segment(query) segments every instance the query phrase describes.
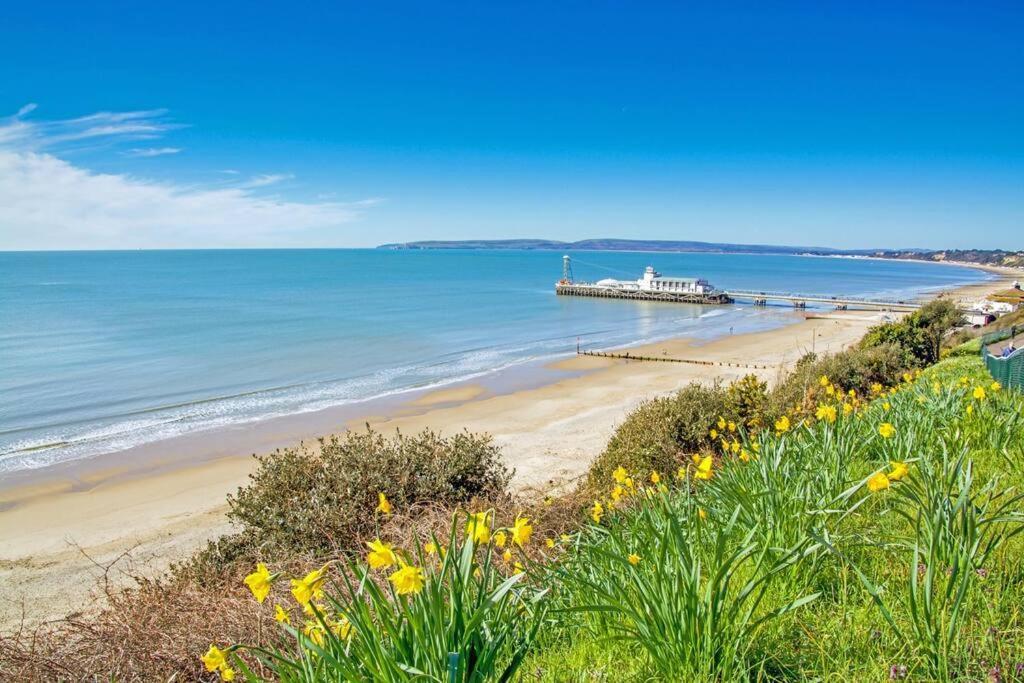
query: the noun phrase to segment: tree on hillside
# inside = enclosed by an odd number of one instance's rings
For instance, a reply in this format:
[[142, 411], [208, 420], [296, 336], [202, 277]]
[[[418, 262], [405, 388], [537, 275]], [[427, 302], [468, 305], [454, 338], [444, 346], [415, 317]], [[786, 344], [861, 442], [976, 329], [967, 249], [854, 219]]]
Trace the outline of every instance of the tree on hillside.
[[928, 365], [938, 361], [943, 336], [962, 322], [962, 316], [954, 304], [946, 299], [936, 299], [924, 305], [917, 311], [899, 321], [881, 324], [870, 329], [861, 342], [862, 348], [869, 348], [888, 343], [897, 345], [906, 351], [921, 365]]

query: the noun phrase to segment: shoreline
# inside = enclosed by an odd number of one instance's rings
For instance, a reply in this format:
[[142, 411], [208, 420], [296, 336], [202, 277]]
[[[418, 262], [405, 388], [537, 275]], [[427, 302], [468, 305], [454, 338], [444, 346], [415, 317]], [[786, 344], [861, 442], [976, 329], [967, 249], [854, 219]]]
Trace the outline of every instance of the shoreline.
[[[628, 347], [633, 354], [764, 365], [769, 369], [645, 362], [578, 356], [518, 368], [499, 379], [472, 380], [337, 411], [329, 409], [290, 424], [241, 425], [221, 435], [222, 441], [209, 449], [210, 435], [204, 432], [181, 438], [173, 448], [151, 453], [145, 463], [124, 456], [104, 459], [105, 467], [85, 467], [45, 480], [0, 488], [0, 586], [0, 633], [18, 625], [24, 607], [40, 603], [35, 599], [59, 594], [62, 599], [46, 601], [48, 614], [30, 613], [29, 623], [60, 616], [96, 603], [96, 581], [110, 562], [116, 563], [110, 574], [115, 585], [129, 584], [131, 575], [157, 576], [210, 540], [228, 532], [226, 495], [245, 483], [254, 463], [251, 453], [271, 453], [275, 448], [316, 443], [312, 435], [327, 435], [369, 425], [380, 431], [418, 432], [427, 427], [445, 433], [462, 430], [491, 433], [516, 475], [512, 485], [518, 489], [567, 485], [586, 470], [626, 414], [644, 400], [674, 391], [692, 381], [727, 382], [752, 372], [771, 383], [806, 351], [835, 352], [855, 342], [885, 314], [857, 311], [846, 312], [814, 311], [810, 318], [794, 313], [793, 324], [758, 332], [720, 337], [707, 341], [679, 338]], [[950, 290], [945, 295], [967, 300], [1002, 287], [1010, 278], [1005, 272], [1002, 277]], [[205, 440], [204, 458], [182, 457], [181, 453]]]

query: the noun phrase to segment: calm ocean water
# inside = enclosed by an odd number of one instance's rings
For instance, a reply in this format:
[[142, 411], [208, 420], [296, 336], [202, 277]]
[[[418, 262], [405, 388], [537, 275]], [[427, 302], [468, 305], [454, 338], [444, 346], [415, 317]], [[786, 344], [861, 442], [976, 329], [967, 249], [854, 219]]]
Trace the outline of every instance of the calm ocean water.
[[[683, 335], [710, 337], [783, 325], [793, 319], [787, 308], [709, 307], [556, 297], [552, 285], [561, 274], [560, 252], [476, 251], [284, 250], [37, 253], [0, 253], [0, 474], [125, 448], [189, 432], [337, 405], [415, 388], [446, 384], [521, 363], [571, 353], [579, 336], [590, 349]], [[667, 275], [702, 275], [718, 287], [894, 297], [985, 279], [979, 271], [931, 264], [783, 256], [582, 252], [573, 256], [577, 279], [636, 278], [648, 263]]]

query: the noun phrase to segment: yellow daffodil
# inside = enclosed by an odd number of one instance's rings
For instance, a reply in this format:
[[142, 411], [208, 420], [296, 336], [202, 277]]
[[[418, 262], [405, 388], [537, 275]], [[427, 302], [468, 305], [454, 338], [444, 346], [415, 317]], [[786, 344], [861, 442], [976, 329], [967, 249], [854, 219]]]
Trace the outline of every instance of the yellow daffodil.
[[851, 398], [855, 398], [856, 396], [856, 392], [855, 390], [851, 388], [848, 392], [848, 396]]
[[428, 541], [424, 546], [424, 551], [429, 555], [433, 555], [437, 553], [438, 549], [437, 544], [433, 541]]
[[735, 422], [730, 421], [727, 425], [727, 430], [731, 433], [735, 432], [737, 428]]
[[625, 481], [628, 476], [627, 472], [622, 466], [618, 466], [614, 471], [612, 476], [617, 483], [621, 484]]
[[277, 575], [272, 575], [263, 562], [257, 564], [256, 570], [245, 577], [244, 582], [248, 587], [258, 602], [262, 604], [270, 592], [273, 583]]
[[319, 647], [322, 647], [325, 641], [325, 632], [321, 624], [317, 621], [313, 620], [308, 620], [303, 629], [303, 634]]
[[657, 485], [661, 480], [660, 474], [656, 471], [652, 471], [650, 475], [650, 480], [652, 484]]
[[889, 411], [891, 408], [891, 404], [887, 401], [886, 401], [882, 403], [882, 406], [885, 411]]
[[517, 517], [511, 530], [512, 540], [517, 546], [522, 547], [528, 544], [533, 530], [527, 517]]
[[325, 564], [319, 569], [308, 573], [303, 579], [291, 579], [291, 591], [296, 601], [301, 605], [305, 606], [314, 598], [320, 599], [323, 593], [322, 586], [326, 579], [326, 574], [328, 566]]
[[279, 623], [290, 624], [290, 618], [288, 612], [279, 604], [275, 604], [275, 614], [274, 619]]
[[899, 481], [906, 477], [909, 472], [909, 467], [905, 462], [899, 461], [889, 461], [892, 469], [887, 475], [888, 478], [893, 481]]
[[345, 616], [341, 616], [339, 619], [328, 622], [329, 627], [336, 637], [342, 640], [347, 640], [351, 633], [352, 625]]
[[396, 593], [400, 595], [416, 594], [422, 590], [425, 582], [423, 572], [421, 568], [402, 563], [402, 566], [387, 578], [394, 586]]
[[990, 386], [990, 390], [994, 393], [1000, 391], [1002, 387], [999, 381], [993, 381]]
[[871, 384], [870, 389], [871, 393], [875, 395], [882, 393], [883, 389], [883, 385], [877, 382]]
[[524, 566], [521, 562], [517, 561], [516, 561], [513, 566], [514, 571], [518, 573], [521, 573], [525, 571], [525, 567]]
[[825, 387], [829, 386], [830, 382], [829, 378], [825, 375], [821, 375], [819, 379], [819, 385], [824, 388]]
[[904, 382], [908, 383], [912, 382], [913, 378], [913, 376], [908, 372], [904, 372], [902, 376]]
[[392, 506], [383, 492], [378, 492], [378, 504], [375, 511], [386, 516], [392, 514]]
[[873, 492], [877, 492], [889, 488], [890, 484], [890, 479], [884, 472], [878, 472], [870, 477], [867, 482], [868, 489]]
[[376, 569], [387, 568], [398, 563], [398, 558], [390, 545], [384, 543], [379, 539], [366, 543], [370, 550], [367, 556], [367, 561], [372, 569]]
[[486, 544], [490, 539], [491, 534], [489, 522], [489, 513], [485, 511], [471, 514], [466, 529], [467, 534], [476, 544]]
[[604, 513], [604, 508], [599, 501], [595, 501], [591, 509], [591, 517], [595, 523], [599, 524]]
[[745, 449], [741, 449], [739, 456], [740, 460], [745, 463], [750, 461], [751, 459], [750, 453]]
[[848, 403], [843, 403], [843, 412], [844, 416], [849, 414], [853, 412], [854, 408], [854, 406]]
[[731, 442], [730, 447], [731, 452], [736, 453], [738, 453], [741, 447], [740, 443], [735, 440]]
[[561, 534], [560, 537], [561, 542], [566, 543], [568, 543], [571, 539], [570, 535], [568, 534]]
[[973, 394], [972, 393], [974, 399], [980, 401], [986, 399], [986, 392], [984, 388], [980, 386], [974, 387]]
[[880, 425], [878, 429], [879, 434], [884, 438], [887, 439], [891, 438], [895, 433], [896, 431], [894, 427], [891, 423], [885, 422]]
[[710, 430], [709, 434], [711, 439], [714, 440], [718, 438], [718, 431], [714, 428]]
[[727, 427], [727, 423], [723, 416], [718, 418], [717, 425], [719, 430], [723, 430]]
[[627, 477], [623, 482], [627, 489], [631, 490], [635, 490], [635, 485], [632, 478], [631, 477]]
[[496, 547], [501, 548], [505, 546], [506, 540], [506, 533], [503, 531], [498, 531], [493, 534], [492, 539], [493, 543]]
[[706, 519], [707, 515], [706, 511], [702, 508], [698, 508], [698, 515], [699, 519], [704, 520]]
[[225, 666], [220, 669], [220, 674], [222, 681], [230, 682], [235, 680], [236, 672], [231, 667]]
[[213, 672], [227, 665], [226, 653], [213, 644], [211, 644], [207, 652], [200, 658], [208, 672]]
[[837, 418], [837, 412], [835, 407], [831, 405], [823, 405], [818, 406], [815, 415], [819, 421], [825, 421], [833, 424]]
[[713, 474], [713, 460], [712, 456], [705, 456], [701, 460], [696, 469], [695, 476], [697, 479], [708, 480], [712, 478]]
[[967, 415], [969, 415], [973, 414], [974, 409], [973, 405], [967, 405], [966, 410]]
[[826, 394], [830, 396], [836, 395], [835, 394], [835, 388], [831, 385], [830, 385], [826, 387]]
[[553, 549], [555, 546], [555, 542], [553, 538], [546, 538], [545, 540], [545, 544], [548, 549]]
[[791, 427], [790, 421], [788, 416], [784, 415], [775, 421], [775, 428], [778, 433], [783, 433], [788, 431]]
[[621, 485], [616, 485], [613, 489], [611, 493], [611, 498], [613, 503], [618, 503], [620, 499], [625, 495], [625, 491]]
[[507, 563], [511, 561], [512, 557], [512, 553], [510, 549], [506, 549], [502, 555], [502, 559]]
[[630, 564], [634, 566], [638, 565], [641, 559], [638, 554], [630, 554], [627, 559]]

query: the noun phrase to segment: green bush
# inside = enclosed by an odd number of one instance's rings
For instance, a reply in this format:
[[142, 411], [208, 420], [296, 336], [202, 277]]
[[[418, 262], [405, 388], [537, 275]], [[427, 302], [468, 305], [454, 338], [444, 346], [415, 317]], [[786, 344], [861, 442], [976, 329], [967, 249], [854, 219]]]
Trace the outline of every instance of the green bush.
[[730, 407], [729, 394], [719, 386], [707, 387], [694, 382], [673, 395], [644, 402], [626, 418], [616, 431], [602, 454], [595, 459], [589, 470], [588, 481], [592, 487], [604, 488], [610, 480], [612, 471], [621, 466], [631, 473], [643, 475], [653, 470], [663, 474], [675, 471], [683, 454], [698, 452], [710, 446], [709, 431], [720, 417], [733, 420], [737, 417]]
[[258, 464], [249, 484], [228, 497], [229, 519], [241, 528], [241, 535], [259, 549], [285, 549], [300, 553], [315, 553], [352, 547], [363, 536], [373, 531], [377, 520], [373, 514], [381, 491], [399, 509], [423, 502], [446, 506], [468, 502], [474, 498], [492, 499], [504, 493], [513, 473], [503, 465], [499, 449], [489, 436], [464, 432], [446, 438], [428, 430], [412, 437], [397, 433], [389, 438], [368, 428], [365, 432], [350, 432], [321, 441], [317, 452], [303, 448], [287, 449], [257, 458]]
[[729, 412], [738, 416], [741, 423], [750, 431], [755, 431], [770, 423], [772, 410], [767, 382], [758, 379], [755, 375], [749, 374], [730, 384], [727, 389], [727, 397], [729, 408]]
[[961, 323], [962, 317], [954, 304], [946, 299], [937, 299], [929, 302], [913, 313], [898, 321], [882, 324], [871, 328], [862, 340], [860, 346], [865, 349], [889, 344], [898, 346], [910, 355], [918, 366], [931, 365], [939, 360], [943, 338], [948, 332]]
[[844, 391], [852, 389], [860, 395], [869, 395], [871, 384], [893, 385], [899, 382], [902, 374], [914, 363], [904, 350], [894, 344], [883, 344], [867, 348], [854, 348], [833, 355], [818, 357], [810, 353], [799, 361], [793, 372], [775, 387], [770, 396], [770, 409], [776, 417], [797, 406], [809, 412], [818, 400], [819, 379], [823, 376], [827, 377], [836, 387]]

